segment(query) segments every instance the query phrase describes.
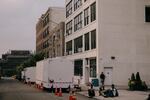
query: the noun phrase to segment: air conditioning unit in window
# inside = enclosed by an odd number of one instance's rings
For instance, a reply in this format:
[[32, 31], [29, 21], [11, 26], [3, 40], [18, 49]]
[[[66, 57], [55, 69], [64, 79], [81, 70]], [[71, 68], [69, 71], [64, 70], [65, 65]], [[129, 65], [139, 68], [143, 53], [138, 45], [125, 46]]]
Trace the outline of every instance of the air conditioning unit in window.
[[69, 51], [69, 55], [73, 54], [72, 53], [72, 51]]
[[78, 52], [82, 52], [82, 48], [78, 48]]
[[87, 68], [91, 67], [89, 65], [85, 65], [86, 69]]

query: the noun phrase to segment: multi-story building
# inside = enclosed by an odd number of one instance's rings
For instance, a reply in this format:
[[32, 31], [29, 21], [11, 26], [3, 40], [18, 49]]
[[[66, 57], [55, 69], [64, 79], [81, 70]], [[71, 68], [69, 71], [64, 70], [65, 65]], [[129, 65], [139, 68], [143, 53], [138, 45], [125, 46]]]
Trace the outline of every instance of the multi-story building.
[[46, 57], [50, 57], [63, 56], [64, 54], [64, 28], [65, 12], [64, 8], [54, 7], [49, 7], [45, 14], [42, 14], [41, 18], [39, 18], [39, 20], [37, 24], [36, 25], [36, 52], [44, 52]]
[[27, 50], [10, 50], [12, 51], [8, 52], [7, 53], [2, 55], [2, 59], [0, 61], [1, 72], [0, 73], [4, 76], [9, 76], [16, 75], [17, 74], [16, 69], [17, 66], [20, 66], [21, 62], [22, 63], [31, 57], [31, 52]]
[[150, 0], [66, 0], [66, 18], [65, 25], [66, 23], [65, 42], [65, 51], [68, 58], [74, 60], [74, 71], [75, 79], [80, 80], [81, 84], [85, 84], [89, 82], [94, 78], [99, 78], [100, 72], [104, 72], [106, 76], [105, 84], [110, 85], [113, 83], [119, 85], [127, 85], [128, 80], [132, 73], [140, 72], [141, 78], [146, 81], [146, 83], [150, 85], [150, 81], [149, 79], [150, 75], [149, 71], [150, 71], [150, 25]]

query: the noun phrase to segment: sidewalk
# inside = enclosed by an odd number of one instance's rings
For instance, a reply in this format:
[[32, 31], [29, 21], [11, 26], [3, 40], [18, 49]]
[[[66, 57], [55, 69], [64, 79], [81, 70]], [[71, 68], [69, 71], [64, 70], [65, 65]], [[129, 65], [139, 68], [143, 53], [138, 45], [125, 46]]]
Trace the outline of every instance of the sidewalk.
[[[119, 97], [107, 98], [102, 97], [104, 96], [99, 96], [98, 91], [94, 91], [96, 92], [96, 96], [94, 98], [98, 100], [146, 100], [146, 97], [147, 99], [149, 92], [150, 94], [150, 91], [145, 92], [139, 91], [134, 91], [122, 90], [118, 90], [119, 94]], [[80, 91], [82, 92], [78, 92], [78, 94], [86, 96], [88, 96], [88, 91]]]

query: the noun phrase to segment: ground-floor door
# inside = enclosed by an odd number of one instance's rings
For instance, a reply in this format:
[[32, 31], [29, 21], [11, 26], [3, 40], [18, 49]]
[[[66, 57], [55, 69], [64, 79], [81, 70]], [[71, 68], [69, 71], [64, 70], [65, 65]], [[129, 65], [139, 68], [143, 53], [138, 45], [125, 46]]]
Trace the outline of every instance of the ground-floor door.
[[105, 85], [111, 85], [113, 82], [113, 68], [111, 67], [104, 67], [104, 73], [106, 77], [105, 80]]

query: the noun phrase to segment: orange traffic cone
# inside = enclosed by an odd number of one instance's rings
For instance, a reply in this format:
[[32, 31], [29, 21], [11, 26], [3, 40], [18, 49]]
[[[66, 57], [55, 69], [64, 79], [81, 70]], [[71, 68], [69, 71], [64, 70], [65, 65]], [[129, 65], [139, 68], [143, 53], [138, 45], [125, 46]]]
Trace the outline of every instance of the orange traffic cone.
[[72, 100], [77, 100], [75, 94], [73, 97], [72, 95]]
[[59, 95], [58, 94], [57, 87], [56, 85], [55, 92], [55, 96]]
[[74, 91], [70, 91], [70, 93], [69, 100], [73, 100], [73, 95]]
[[72, 100], [73, 96], [71, 94], [69, 97], [69, 100]]
[[70, 92], [69, 100], [77, 100], [76, 97], [75, 92], [73, 91]]
[[62, 91], [61, 87], [60, 87], [58, 96], [61, 97], [62, 97]]

